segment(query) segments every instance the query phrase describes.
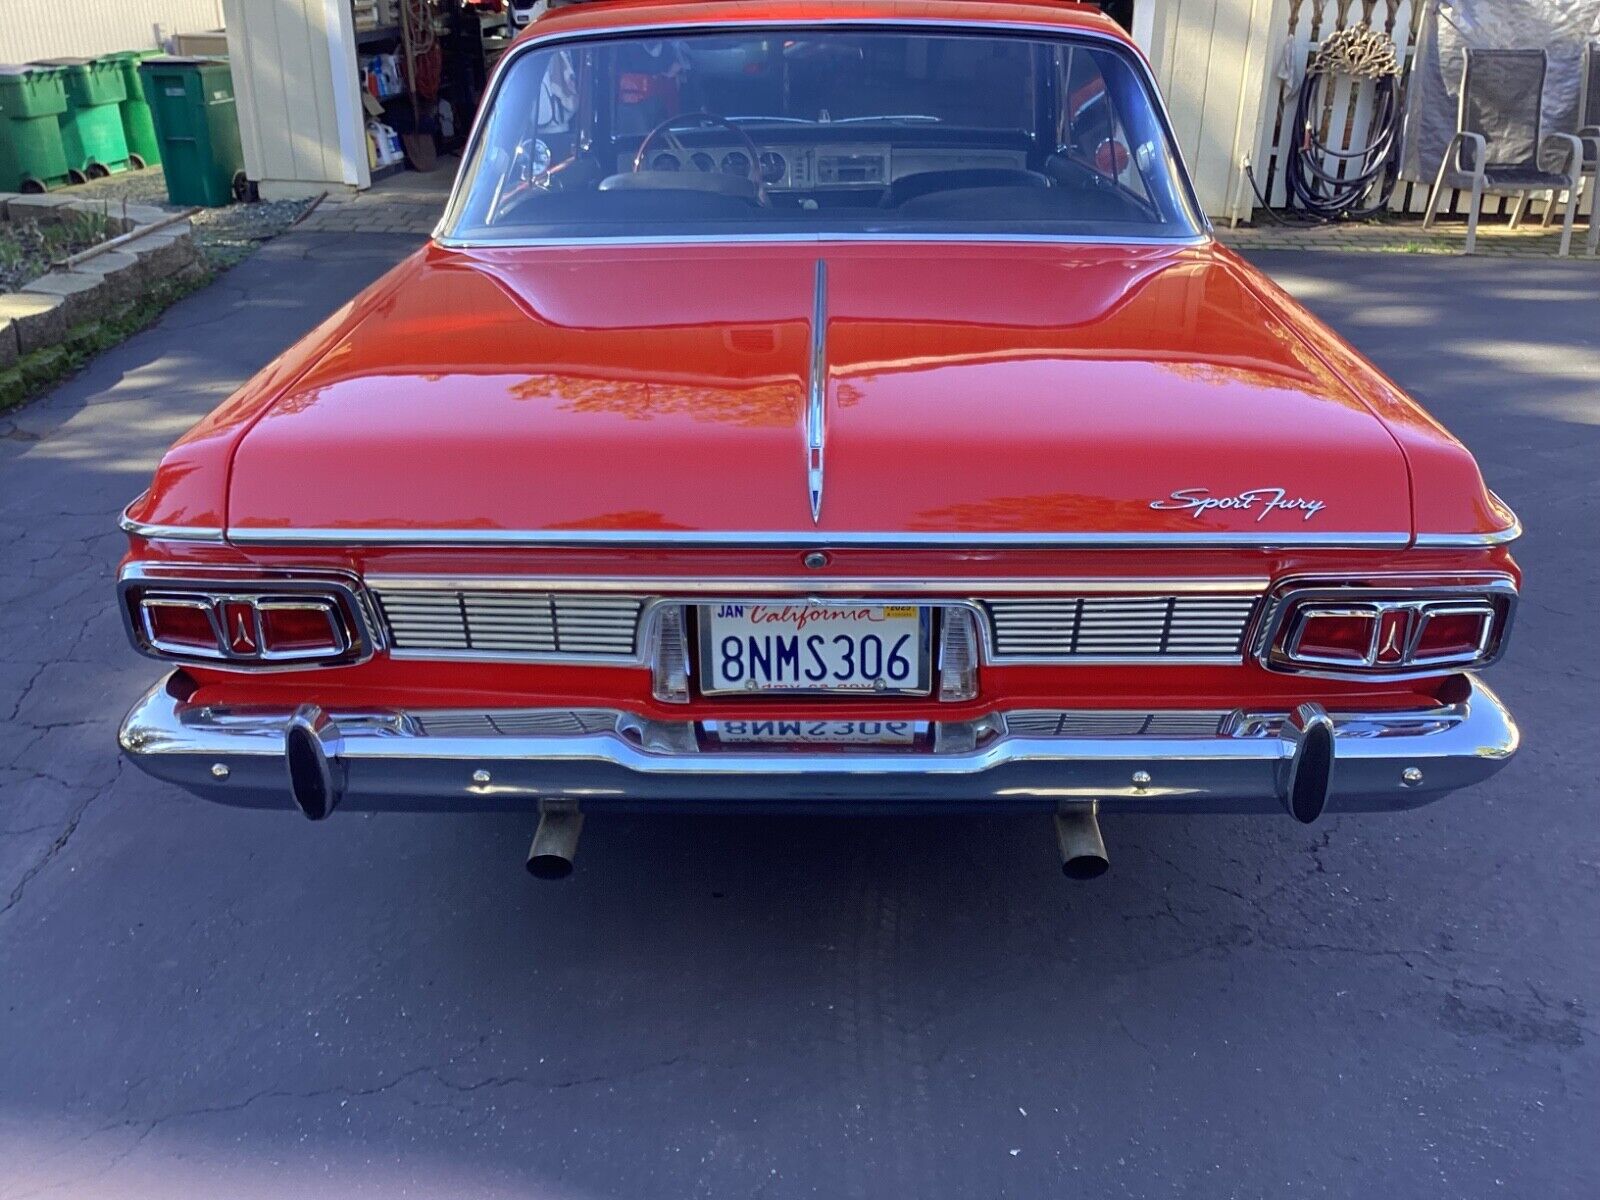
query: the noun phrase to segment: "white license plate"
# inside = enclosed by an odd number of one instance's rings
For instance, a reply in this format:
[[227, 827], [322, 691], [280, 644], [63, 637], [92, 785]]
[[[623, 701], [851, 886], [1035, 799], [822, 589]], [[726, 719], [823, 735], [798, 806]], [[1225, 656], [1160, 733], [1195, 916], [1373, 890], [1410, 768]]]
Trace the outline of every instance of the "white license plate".
[[821, 720], [759, 719], [755, 720], [710, 721], [703, 723], [707, 733], [722, 744], [753, 744], [910, 745], [919, 734], [927, 731], [926, 721], [861, 719], [857, 720]]
[[747, 602], [700, 605], [699, 656], [703, 694], [786, 692], [926, 695], [929, 690], [929, 610], [919, 606]]

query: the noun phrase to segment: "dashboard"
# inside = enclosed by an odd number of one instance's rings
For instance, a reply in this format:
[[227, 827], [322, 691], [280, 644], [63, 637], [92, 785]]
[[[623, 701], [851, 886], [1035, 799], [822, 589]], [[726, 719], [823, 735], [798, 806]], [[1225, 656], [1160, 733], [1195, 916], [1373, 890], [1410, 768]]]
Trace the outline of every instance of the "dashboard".
[[[883, 187], [904, 176], [923, 172], [959, 168], [1023, 168], [1026, 164], [1026, 152], [989, 149], [979, 150], [951, 147], [897, 147], [889, 143], [807, 144], [768, 144], [757, 140], [759, 170], [763, 185], [773, 191], [791, 191]], [[694, 171], [751, 177], [749, 148], [741, 141], [700, 139], [683, 145], [683, 152], [663, 146], [652, 150], [640, 168], [657, 171]], [[618, 173], [633, 171], [633, 154], [618, 155]]]

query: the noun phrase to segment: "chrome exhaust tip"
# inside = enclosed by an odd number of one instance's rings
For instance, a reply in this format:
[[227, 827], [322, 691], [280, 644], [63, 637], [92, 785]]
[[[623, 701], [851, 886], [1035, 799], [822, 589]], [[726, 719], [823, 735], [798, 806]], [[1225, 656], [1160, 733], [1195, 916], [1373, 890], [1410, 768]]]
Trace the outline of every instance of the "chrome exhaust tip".
[[540, 820], [528, 853], [527, 870], [533, 877], [544, 880], [559, 880], [570, 876], [584, 819], [583, 814], [575, 808], [541, 807]]
[[309, 820], [324, 820], [337, 806], [343, 790], [342, 771], [335, 760], [339, 750], [339, 730], [334, 721], [317, 705], [307, 704], [299, 707], [290, 719], [285, 730], [285, 754], [290, 792], [295, 804]]
[[1307, 703], [1294, 708], [1284, 726], [1283, 736], [1293, 749], [1281, 791], [1287, 812], [1302, 824], [1311, 824], [1322, 815], [1328, 801], [1335, 756], [1333, 722], [1321, 704]]
[[1063, 874], [1072, 880], [1089, 880], [1103, 875], [1109, 868], [1109, 857], [1098, 826], [1097, 814], [1098, 802], [1092, 802], [1086, 806], [1077, 806], [1059, 811], [1054, 816]]

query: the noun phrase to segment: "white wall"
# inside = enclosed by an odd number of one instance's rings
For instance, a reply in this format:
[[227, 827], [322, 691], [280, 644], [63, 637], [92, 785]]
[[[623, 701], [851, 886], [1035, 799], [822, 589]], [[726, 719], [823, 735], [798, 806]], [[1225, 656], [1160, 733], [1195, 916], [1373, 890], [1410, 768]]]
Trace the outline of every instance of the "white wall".
[[1240, 166], [1245, 155], [1255, 155], [1267, 99], [1267, 78], [1287, 34], [1288, 0], [1136, 0], [1134, 29], [1150, 39], [1144, 46], [1169, 107], [1176, 134], [1206, 213], [1217, 220], [1249, 216], [1253, 201]]
[[180, 32], [200, 32], [223, 27], [222, 0], [0, 0], [0, 63], [18, 63], [54, 57], [90, 57], [121, 50], [157, 49], [156, 28], [159, 24], [163, 39]]

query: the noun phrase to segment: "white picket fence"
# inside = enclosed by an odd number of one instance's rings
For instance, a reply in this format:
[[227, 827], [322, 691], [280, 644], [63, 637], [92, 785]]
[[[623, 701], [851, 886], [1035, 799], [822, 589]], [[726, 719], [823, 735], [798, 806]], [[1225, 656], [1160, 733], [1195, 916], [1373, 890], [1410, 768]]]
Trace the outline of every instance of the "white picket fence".
[[[1397, 45], [1397, 60], [1403, 68], [1409, 63], [1425, 0], [1290, 0], [1289, 35], [1294, 64], [1293, 81], [1298, 82], [1316, 49], [1329, 34], [1363, 22], [1389, 35]], [[1327, 97], [1319, 124], [1319, 138], [1342, 151], [1366, 144], [1374, 111], [1375, 83], [1342, 77]], [[1266, 119], [1272, 122], [1268, 160], [1255, 166], [1255, 180], [1273, 208], [1284, 208], [1288, 199], [1283, 167], [1300, 133], [1293, 125], [1299, 90], [1275, 79], [1270, 86], [1277, 98], [1266, 106]], [[1428, 197], [1428, 184], [1400, 182], [1388, 206], [1395, 212], [1423, 213]], [[1508, 197], [1486, 196], [1483, 210], [1486, 215], [1508, 215], [1514, 200]], [[1444, 211], [1463, 213], [1469, 193], [1453, 192]], [[1337, 171], [1337, 160], [1330, 158], [1324, 169]]]

